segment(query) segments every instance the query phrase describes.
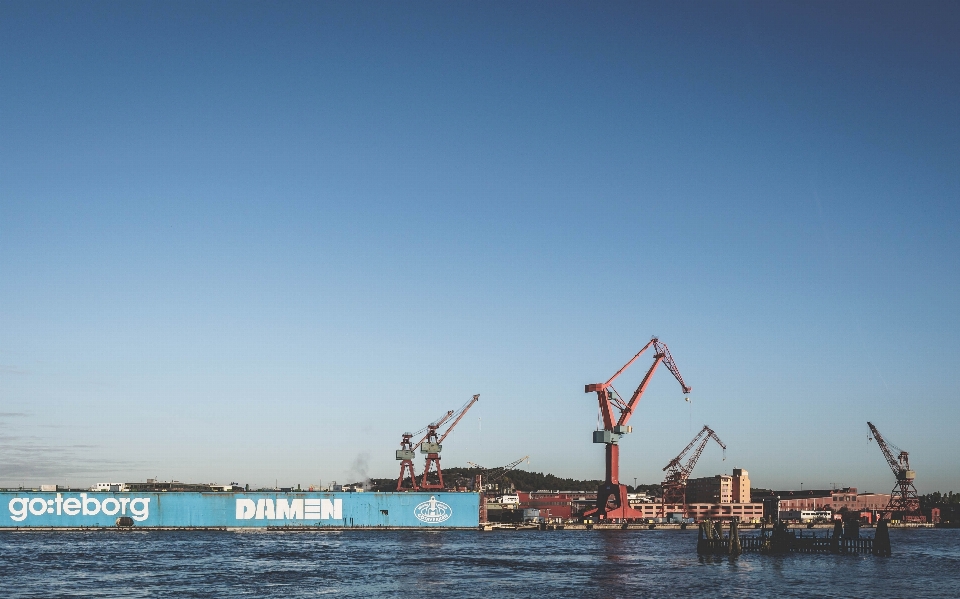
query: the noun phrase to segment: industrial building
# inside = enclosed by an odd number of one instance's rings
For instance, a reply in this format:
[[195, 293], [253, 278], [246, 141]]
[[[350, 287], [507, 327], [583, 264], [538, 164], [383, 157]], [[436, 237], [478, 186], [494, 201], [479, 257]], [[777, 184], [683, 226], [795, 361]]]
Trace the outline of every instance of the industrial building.
[[[749, 474], [745, 469], [734, 469], [732, 475], [721, 475], [688, 480], [696, 489], [687, 493], [694, 500], [687, 503], [663, 503], [653, 500], [645, 495], [631, 494], [629, 506], [638, 515], [637, 519], [653, 522], [679, 519], [700, 521], [705, 519], [720, 520], [730, 520], [737, 519], [743, 522], [758, 522], [764, 517], [763, 502], [751, 502]], [[488, 499], [487, 510], [492, 520], [511, 519], [510, 513], [515, 510], [518, 518], [520, 511], [539, 510], [539, 517], [546, 521], [565, 521], [581, 517], [587, 511], [596, 507], [597, 493], [585, 491], [564, 492], [552, 490], [542, 490], [534, 492], [524, 492]]]
[[792, 517], [793, 514], [808, 511], [828, 511], [834, 514], [841, 513], [852, 513], [879, 512], [887, 509], [891, 498], [891, 494], [859, 493], [856, 487], [848, 487], [839, 489], [819, 490], [780, 490], [766, 491], [756, 496], [766, 507], [765, 515], [771, 518], [798, 519]]
[[683, 513], [685, 517], [699, 521], [705, 519], [725, 520], [736, 519], [746, 522], [758, 522], [763, 516], [763, 502], [751, 502], [749, 474], [747, 470], [736, 468], [731, 475], [717, 475], [709, 477], [691, 478], [686, 480], [686, 510], [682, 504], [667, 504], [662, 508], [665, 513]]

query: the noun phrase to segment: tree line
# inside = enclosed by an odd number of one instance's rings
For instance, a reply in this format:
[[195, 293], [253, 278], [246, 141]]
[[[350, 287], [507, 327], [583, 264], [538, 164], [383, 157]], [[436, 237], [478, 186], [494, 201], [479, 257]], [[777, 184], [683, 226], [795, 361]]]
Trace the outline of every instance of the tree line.
[[939, 508], [940, 512], [941, 522], [960, 525], [960, 493], [951, 492], [945, 493], [936, 492], [920, 496], [920, 501], [921, 513], [929, 514], [931, 508]]
[[[530, 492], [541, 490], [566, 491], [584, 491], [595, 492], [603, 481], [591, 479], [585, 480], [559, 477], [552, 474], [515, 469], [501, 475], [496, 470], [486, 471], [474, 468], [451, 467], [443, 471], [445, 485], [449, 488], [458, 487], [466, 487], [471, 488], [477, 474], [483, 475], [484, 484], [496, 483], [503, 489], [512, 489], [517, 491]], [[371, 479], [369, 485], [370, 491], [389, 491], [396, 490], [397, 478], [389, 479]], [[640, 484], [636, 486], [627, 485], [629, 492], [640, 492], [659, 497], [661, 490], [661, 484]]]

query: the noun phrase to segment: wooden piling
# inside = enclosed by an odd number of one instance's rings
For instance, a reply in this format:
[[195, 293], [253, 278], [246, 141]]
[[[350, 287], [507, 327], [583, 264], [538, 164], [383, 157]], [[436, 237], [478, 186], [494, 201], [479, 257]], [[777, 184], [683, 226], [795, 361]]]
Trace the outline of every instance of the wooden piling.
[[872, 548], [873, 555], [888, 557], [892, 555], [887, 521], [882, 517], [878, 522]]
[[742, 554], [742, 549], [739, 537], [738, 526], [738, 520], [733, 520], [730, 524], [730, 529], [728, 553], [735, 556]]

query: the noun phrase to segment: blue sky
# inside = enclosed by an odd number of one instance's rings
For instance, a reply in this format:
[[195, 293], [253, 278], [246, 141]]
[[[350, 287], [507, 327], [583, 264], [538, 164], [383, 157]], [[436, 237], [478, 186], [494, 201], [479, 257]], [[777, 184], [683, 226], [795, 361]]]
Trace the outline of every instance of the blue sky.
[[[605, 380], [655, 334], [668, 344], [693, 393], [688, 404], [666, 370], [657, 373], [622, 444], [621, 477], [657, 483], [663, 467], [706, 422], [728, 445], [726, 461], [711, 447], [694, 475], [746, 468], [757, 486], [787, 488], [845, 485], [886, 493], [894, 482], [875, 444], [868, 443], [867, 419], [911, 455], [920, 491], [960, 490], [960, 317], [960, 15], [953, 5], [880, 3], [535, 3], [122, 3], [50, 4], [1, 2], [0, 12], [0, 485], [163, 479], [302, 485], [395, 475], [398, 438], [479, 393], [482, 400], [444, 445], [445, 465], [500, 464], [530, 454], [529, 468], [583, 479], [603, 476], [603, 449], [590, 443], [598, 406], [582, 385]], [[650, 362], [643, 359], [617, 383], [622, 394], [632, 391]]]

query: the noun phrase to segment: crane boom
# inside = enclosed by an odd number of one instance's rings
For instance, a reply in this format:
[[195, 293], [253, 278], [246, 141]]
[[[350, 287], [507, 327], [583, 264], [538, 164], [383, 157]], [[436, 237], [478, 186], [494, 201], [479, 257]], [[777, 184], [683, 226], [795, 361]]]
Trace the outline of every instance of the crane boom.
[[[448, 436], [467, 412], [479, 399], [479, 394], [475, 394], [473, 398], [462, 407], [455, 419], [448, 427], [444, 433], [439, 439], [438, 443], [442, 443], [444, 439]], [[448, 413], [452, 416], [453, 412]]]
[[473, 462], [466, 462], [476, 469], [482, 470], [485, 473], [495, 472], [492, 478], [488, 479], [490, 483], [497, 480], [501, 477], [524, 461], [529, 461], [529, 456], [525, 456], [504, 466], [492, 468], [489, 469]]
[[[687, 478], [694, 468], [699, 458], [709, 441], [713, 439], [725, 452], [726, 446], [708, 425], [704, 425], [702, 429], [684, 449], [684, 450], [662, 469], [664, 471], [671, 470], [671, 474], [676, 473], [681, 473]], [[691, 456], [685, 464], [681, 465], [682, 460], [686, 455], [698, 442], [700, 443], [696, 450]]]
[[894, 474], [899, 478], [901, 475], [901, 468], [896, 457], [895, 458], [888, 444], [874, 425], [870, 422], [867, 423], [870, 429], [874, 439], [876, 440], [889, 466]]
[[718, 437], [711, 431], [710, 435], [702, 441], [696, 450], [691, 456], [687, 462], [682, 468], [682, 472], [685, 479], [691, 474], [699, 458], [703, 452], [706, 446], [711, 439], [715, 440], [721, 447], [724, 451], [724, 458], [726, 447]]
[[450, 410], [432, 423], [412, 434], [412, 436], [415, 436], [425, 432], [424, 436], [411, 448], [414, 450], [418, 449], [430, 435], [430, 431], [438, 429], [440, 427], [454, 415], [455, 411], [454, 410]]
[[704, 426], [685, 448], [662, 469], [663, 471], [667, 471], [668, 469], [675, 468], [680, 464], [682, 459], [701, 438], [705, 434], [709, 431], [713, 432], [706, 424]]
[[666, 345], [657, 339], [653, 339], [653, 343], [657, 353], [663, 356], [663, 361], [669, 370], [680, 384], [683, 390], [684, 394], [688, 394], [693, 389], [686, 385]]

